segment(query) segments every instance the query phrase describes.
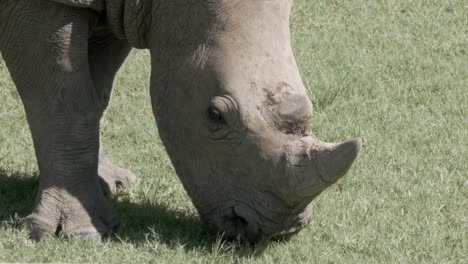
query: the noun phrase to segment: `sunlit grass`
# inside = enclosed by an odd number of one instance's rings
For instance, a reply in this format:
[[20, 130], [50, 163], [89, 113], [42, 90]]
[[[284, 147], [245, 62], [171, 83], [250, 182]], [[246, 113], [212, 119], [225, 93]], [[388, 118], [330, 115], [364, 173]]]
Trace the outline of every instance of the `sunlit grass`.
[[343, 1], [317, 1], [297, 0], [295, 5], [292, 23], [294, 49], [304, 82], [314, 103], [313, 131], [326, 141], [337, 141], [352, 137], [362, 137], [365, 143], [360, 158], [348, 176], [315, 200], [314, 220], [308, 228], [288, 242], [263, 243], [254, 247], [238, 242], [225, 242], [210, 234], [200, 221], [172, 167], [159, 139], [151, 109], [148, 88], [150, 70], [148, 52], [135, 50], [117, 79], [113, 100], [107, 115], [103, 141], [106, 149], [113, 160], [138, 174], [141, 181], [136, 189], [118, 194], [113, 202], [122, 216], [122, 228], [109, 241], [100, 244], [80, 241], [52, 239], [39, 243], [30, 242], [21, 221], [31, 210], [37, 183], [37, 170], [29, 131], [20, 100], [3, 64], [0, 64], [0, 262], [33, 262], [180, 263], [252, 262], [257, 263], [410, 263], [421, 262], [444, 263], [466, 263], [468, 259], [468, 53], [468, 5], [462, 0], [368, 1], [361, 0]]

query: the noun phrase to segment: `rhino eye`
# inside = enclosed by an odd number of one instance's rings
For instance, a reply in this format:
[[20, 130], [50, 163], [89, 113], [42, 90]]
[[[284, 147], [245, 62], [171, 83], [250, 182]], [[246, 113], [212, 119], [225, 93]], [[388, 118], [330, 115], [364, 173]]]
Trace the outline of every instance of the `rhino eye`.
[[220, 110], [212, 106], [211, 105], [208, 109], [208, 120], [213, 123], [224, 125], [227, 124], [227, 123], [223, 115]]

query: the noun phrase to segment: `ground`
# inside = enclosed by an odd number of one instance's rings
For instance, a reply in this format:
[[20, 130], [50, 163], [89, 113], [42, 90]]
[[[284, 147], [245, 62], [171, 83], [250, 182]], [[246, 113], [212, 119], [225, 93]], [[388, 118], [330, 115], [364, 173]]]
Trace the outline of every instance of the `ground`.
[[239, 242], [223, 242], [209, 233], [199, 219], [172, 167], [159, 139], [151, 108], [148, 88], [150, 65], [147, 51], [134, 51], [120, 74], [107, 116], [103, 140], [109, 154], [118, 164], [130, 168], [140, 176], [141, 182], [135, 190], [119, 192], [112, 200], [122, 217], [121, 230], [105, 243], [52, 239], [37, 244], [29, 240], [21, 220], [31, 211], [37, 184], [37, 170], [29, 131], [19, 97], [9, 77], [4, 64], [0, 61], [0, 262], [185, 263], [220, 263], [225, 262], [256, 263], [468, 263], [468, 7], [464, 0], [364, 1], [296, 0], [291, 24], [294, 50], [307, 88], [314, 104], [313, 131], [325, 140], [335, 141], [358, 136], [364, 138], [364, 147], [357, 163], [346, 177], [315, 200], [314, 219], [310, 226], [288, 242], [263, 242], [253, 247]]

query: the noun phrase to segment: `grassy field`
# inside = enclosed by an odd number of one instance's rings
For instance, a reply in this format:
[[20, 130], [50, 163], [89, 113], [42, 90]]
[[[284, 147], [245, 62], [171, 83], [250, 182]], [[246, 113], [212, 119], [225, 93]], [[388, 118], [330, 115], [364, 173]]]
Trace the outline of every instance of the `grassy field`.
[[468, 4], [462, 0], [364, 1], [296, 0], [291, 24], [295, 54], [302, 72], [304, 82], [314, 103], [313, 131], [325, 140], [335, 141], [358, 136], [363, 138], [365, 143], [359, 160], [347, 177], [314, 200], [314, 219], [310, 226], [288, 242], [265, 242], [252, 246], [237, 242], [224, 242], [209, 234], [199, 219], [172, 167], [158, 136], [151, 110], [148, 88], [150, 66], [147, 51], [134, 51], [120, 74], [107, 117], [103, 141], [109, 155], [119, 164], [129, 168], [139, 175], [141, 182], [136, 189], [118, 193], [112, 201], [122, 217], [122, 227], [109, 241], [102, 243], [53, 239], [38, 243], [29, 240], [21, 220], [30, 212], [37, 187], [37, 171], [30, 135], [20, 100], [4, 66], [0, 61], [0, 262], [185, 263], [468, 263]]

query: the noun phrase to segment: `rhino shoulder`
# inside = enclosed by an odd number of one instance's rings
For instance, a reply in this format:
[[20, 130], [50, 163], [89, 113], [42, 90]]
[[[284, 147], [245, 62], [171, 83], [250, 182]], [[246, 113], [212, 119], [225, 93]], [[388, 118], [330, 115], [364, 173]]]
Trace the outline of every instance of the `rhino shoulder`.
[[105, 0], [50, 0], [50, 1], [59, 3], [67, 5], [72, 6], [83, 8], [89, 8], [98, 11], [102, 11], [104, 8]]

